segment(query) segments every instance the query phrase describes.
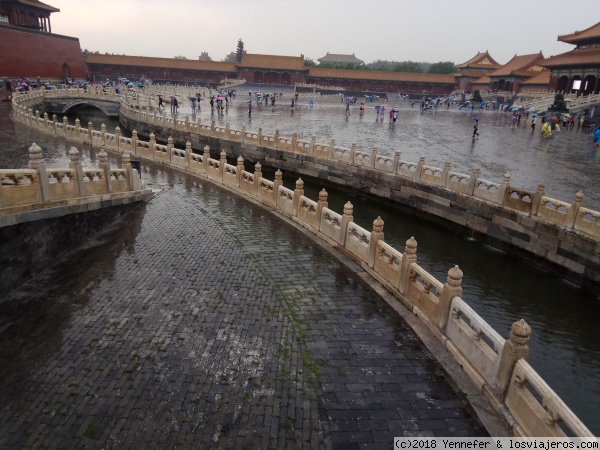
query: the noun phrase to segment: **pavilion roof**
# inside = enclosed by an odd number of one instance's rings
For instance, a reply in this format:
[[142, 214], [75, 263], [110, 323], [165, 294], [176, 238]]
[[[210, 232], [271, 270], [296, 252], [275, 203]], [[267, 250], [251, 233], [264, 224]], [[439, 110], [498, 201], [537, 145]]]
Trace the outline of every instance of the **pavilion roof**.
[[522, 85], [541, 85], [545, 86], [549, 85], [550, 81], [551, 71], [546, 69], [543, 70], [536, 75], [520, 83]]
[[492, 58], [486, 49], [484, 53], [478, 52], [474, 57], [464, 63], [455, 66], [460, 69], [487, 69], [491, 71], [498, 69], [502, 67], [502, 65]]
[[527, 74], [523, 74], [523, 72], [538, 72], [542, 70], [540, 64], [544, 61], [544, 57], [541, 51], [539, 53], [524, 55], [516, 55], [506, 64], [499, 69], [489, 74], [490, 77], [496, 77], [514, 75], [527, 76]]
[[360, 64], [364, 62], [364, 61], [357, 58], [354, 54], [350, 55], [346, 54], [331, 54], [329, 52], [323, 57], [318, 59], [319, 62], [332, 63], [351, 63]]
[[261, 69], [284, 70], [302, 71], [307, 69], [304, 65], [304, 56], [302, 55], [298, 57], [290, 56], [269, 55], [261, 54], [251, 54], [244, 52], [241, 62], [235, 64], [241, 68], [254, 68]]
[[476, 79], [482, 77], [485, 73], [486, 72], [476, 71], [462, 71], [460, 72], [456, 72], [452, 75], [455, 77], [465, 77], [474, 78]]
[[600, 41], [600, 22], [599, 22], [584, 30], [565, 35], [559, 35], [557, 39], [559, 41], [572, 44], [577, 44], [583, 41], [597, 40]]
[[575, 49], [571, 51], [551, 57], [545, 60], [541, 65], [548, 68], [566, 66], [585, 66], [589, 65], [596, 66], [600, 65], [600, 48], [584, 48], [582, 49]]
[[54, 12], [60, 12], [60, 9], [54, 7], [37, 0], [10, 0], [10, 2], [6, 0], [0, 0], [0, 3], [17, 3], [26, 6], [46, 11], [51, 13]]
[[106, 64], [170, 69], [202, 70], [208, 71], [234, 73], [237, 71], [234, 63], [212, 61], [192, 60], [168, 58], [150, 57], [139, 56], [115, 55], [89, 54], [87, 60], [87, 64]]
[[491, 80], [489, 76], [483, 76], [478, 79], [471, 82], [471, 86], [476, 85], [489, 85], [491, 82]]
[[310, 67], [308, 73], [308, 77], [342, 79], [368, 80], [379, 81], [404, 82], [419, 82], [434, 83], [455, 84], [454, 77], [452, 74], [439, 74], [419, 73], [401, 72], [379, 71], [357, 70], [335, 69], [320, 68]]

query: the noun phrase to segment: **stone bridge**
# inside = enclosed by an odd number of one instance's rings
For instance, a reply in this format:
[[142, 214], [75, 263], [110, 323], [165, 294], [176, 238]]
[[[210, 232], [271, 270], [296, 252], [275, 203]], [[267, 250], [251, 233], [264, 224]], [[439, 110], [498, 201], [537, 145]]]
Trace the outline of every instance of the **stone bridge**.
[[47, 99], [45, 102], [45, 112], [51, 114], [64, 115], [76, 109], [83, 107], [93, 107], [98, 109], [104, 113], [107, 117], [118, 117], [119, 113], [119, 103], [112, 100], [94, 99], [67, 97], [53, 97]]

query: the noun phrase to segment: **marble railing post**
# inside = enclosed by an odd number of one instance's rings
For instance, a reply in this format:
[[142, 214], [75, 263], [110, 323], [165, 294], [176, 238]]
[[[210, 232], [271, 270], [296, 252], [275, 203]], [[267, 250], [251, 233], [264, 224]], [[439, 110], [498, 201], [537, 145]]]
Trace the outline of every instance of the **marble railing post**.
[[114, 136], [115, 134], [115, 141], [116, 149], [119, 150], [120, 148], [120, 143], [121, 131], [119, 126], [116, 126]]
[[353, 221], [353, 205], [348, 201], [344, 206], [344, 208], [341, 223], [341, 231], [340, 240], [339, 244], [344, 247], [346, 238], [348, 225], [349, 222]]
[[333, 159], [334, 152], [336, 141], [335, 143], [335, 139], [331, 139], [329, 147], [329, 152], [328, 159]]
[[63, 116], [63, 121], [62, 119], [63, 125], [63, 135], [65, 138], [68, 137], [67, 126], [68, 128], [68, 120], [67, 116]]
[[296, 182], [296, 187], [294, 191], [293, 206], [293, 216], [297, 216], [298, 214], [299, 202], [300, 196], [304, 195], [304, 183], [303, 181], [300, 177]]
[[401, 157], [401, 153], [400, 151], [396, 151], [394, 155], [393, 162], [393, 173], [395, 176], [398, 172], [398, 165]]
[[256, 163], [255, 165], [254, 180], [253, 188], [253, 192], [255, 196], [258, 196], [259, 178], [262, 177], [262, 167], [260, 163]]
[[537, 215], [541, 203], [541, 199], [545, 194], [545, 185], [543, 181], [540, 181], [538, 184], [537, 189], [533, 196], [532, 202], [531, 215]]
[[406, 241], [405, 250], [401, 263], [400, 269], [400, 273], [399, 290], [401, 294], [405, 294], [408, 292], [408, 288], [410, 279], [410, 266], [412, 263], [416, 263], [417, 259], [416, 250], [417, 252], [417, 241], [412, 237]]
[[48, 121], [49, 117], [47, 112], [44, 112], [43, 119], [44, 117], [44, 129], [46, 130], [48, 125]]
[[463, 274], [458, 265], [456, 265], [448, 271], [447, 281], [444, 285], [439, 297], [439, 302], [437, 311], [436, 324], [440, 330], [444, 329], [447, 323], [449, 315], [452, 299], [455, 297], [462, 297], [463, 291], [461, 286], [462, 282]]
[[172, 136], [169, 136], [167, 140], [167, 144], [166, 148], [168, 157], [170, 164], [172, 161], [172, 150], [174, 146]]
[[569, 209], [566, 220], [566, 226], [568, 230], [572, 230], [574, 226], [579, 210], [582, 205], [584, 195], [580, 190], [576, 195], [574, 200]]
[[57, 132], [57, 118], [56, 114], [53, 114], [52, 119], [53, 125], [53, 129], [55, 135]]
[[131, 145], [131, 152], [132, 154], [136, 154], [137, 153], [137, 149], [138, 135], [137, 130], [134, 129], [132, 132]]
[[83, 171], [79, 156], [79, 152], [77, 148], [72, 146], [69, 152], [70, 163], [69, 164], [69, 168], [73, 169], [75, 173], [75, 178], [77, 185], [80, 198], [85, 196], [85, 188], [84, 184]]
[[29, 168], [36, 170], [38, 174], [38, 178], [40, 186], [40, 190], [41, 198], [42, 202], [48, 201], [50, 196], [49, 185], [49, 181], [46, 169], [45, 162], [42, 158], [41, 152], [42, 152], [41, 148], [33, 142], [29, 149]]
[[316, 136], [312, 135], [308, 154], [312, 155], [314, 154], [314, 150], [316, 142]]
[[131, 158], [129, 153], [124, 153], [122, 156], [122, 166], [121, 164], [122, 169], [126, 170], [127, 174], [129, 189], [131, 191], [135, 190], [134, 189], [133, 174], [133, 169], [131, 163]]
[[112, 192], [112, 187], [110, 169], [108, 157], [107, 153], [102, 149], [98, 155], [99, 159], [99, 167], [104, 173], [107, 188], [107, 192], [110, 193]]
[[90, 145], [92, 144], [92, 133], [94, 129], [93, 123], [90, 121], [88, 121], [88, 137]]
[[80, 141], [80, 128], [81, 128], [79, 119], [76, 119], [75, 122], [75, 134], [74, 138], [78, 141]]
[[208, 173], [208, 169], [210, 156], [210, 148], [207, 144], [203, 149], [203, 160], [204, 170], [206, 174]]
[[274, 139], [274, 148], [278, 148], [279, 146], [279, 141], [280, 133], [278, 129], [275, 130]]
[[186, 171], [190, 166], [190, 158], [192, 151], [191, 142], [189, 141], [187, 141], [185, 147], [185, 165]]
[[372, 149], [372, 151], [370, 161], [370, 166], [371, 168], [375, 168], [378, 152], [377, 146], [376, 148], [375, 145]]
[[221, 182], [224, 178], [225, 166], [227, 162], [226, 155], [226, 153], [223, 149], [220, 153], [220, 162], [219, 166]]
[[105, 146], [106, 142], [106, 126], [103, 122], [103, 124], [101, 124], [101, 137], [102, 145]]
[[291, 144], [291, 150], [294, 152], [298, 151], [297, 150], [297, 134], [295, 131], [292, 135]]
[[189, 120], [188, 116], [185, 116], [184, 121], [184, 127], [186, 131], [189, 131]]
[[35, 113], [35, 128], [39, 128], [39, 122], [40, 114], [39, 110], [36, 110]]
[[500, 185], [498, 189], [498, 193], [497, 202], [500, 205], [504, 205], [504, 201], [506, 193], [507, 190], [510, 185], [510, 179], [511, 177], [509, 173], [507, 173], [503, 176], [503, 180]]
[[367, 262], [369, 267], [372, 268], [374, 267], [375, 257], [377, 250], [377, 244], [379, 240], [383, 240], [384, 238], [383, 228], [384, 224], [383, 220], [378, 216], [373, 223], [373, 231], [372, 229], [369, 245], [368, 261]]
[[425, 157], [420, 155], [418, 164], [417, 165], [415, 173], [415, 180], [421, 180], [421, 178], [423, 167], [425, 164]]
[[155, 134], [151, 132], [149, 136], [149, 142], [148, 140], [149, 145], [149, 149], [153, 159], [154, 157], [154, 153], [156, 145], [156, 141]]
[[323, 208], [327, 208], [328, 206], [328, 194], [326, 190], [322, 189], [319, 193], [319, 197], [317, 203], [316, 213], [317, 223], [317, 229], [321, 230], [320, 229], [320, 227], [322, 212]]
[[474, 165], [469, 179], [468, 188], [468, 192], [466, 192], [470, 195], [474, 195], [474, 192], [477, 180], [480, 176], [481, 174], [481, 170], [479, 166], [475, 165]]
[[215, 120], [211, 120], [211, 129], [210, 136], [214, 136], [215, 132], [216, 125]]
[[281, 170], [277, 169], [275, 173], [275, 175], [273, 187], [273, 201], [275, 205], [276, 207], [277, 205], [278, 191], [279, 186], [283, 185], [282, 178], [282, 174]]
[[528, 342], [531, 334], [531, 327], [522, 319], [512, 324], [510, 336], [505, 342], [501, 352], [499, 366], [496, 378], [496, 384], [495, 389], [499, 398], [503, 400], [511, 378], [514, 367], [519, 358], [527, 359], [529, 354]]
[[262, 127], [259, 127], [257, 134], [257, 143], [258, 145], [262, 145]]
[[441, 177], [441, 181], [443, 186], [446, 187], [448, 182], [449, 176], [449, 174], [451, 170], [451, 161], [446, 161], [442, 170]]
[[242, 188], [242, 183], [244, 167], [244, 160], [242, 156], [239, 156], [237, 160], [237, 172], [236, 170], [237, 183], [238, 187]]
[[245, 125], [242, 125], [241, 128], [241, 143], [244, 143], [245, 141], [245, 137], [246, 129]]
[[351, 164], [355, 164], [355, 154], [356, 156], [357, 145], [354, 143], [352, 143], [350, 148], [349, 163]]

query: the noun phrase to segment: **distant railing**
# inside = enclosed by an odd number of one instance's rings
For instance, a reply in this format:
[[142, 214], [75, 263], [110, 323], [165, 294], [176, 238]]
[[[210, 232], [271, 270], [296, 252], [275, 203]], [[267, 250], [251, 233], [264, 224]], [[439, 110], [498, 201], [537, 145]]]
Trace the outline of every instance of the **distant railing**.
[[[472, 197], [479, 201], [521, 213], [540, 221], [568, 231], [576, 230], [596, 241], [600, 241], [600, 212], [586, 209], [585, 214], [580, 211], [583, 206], [583, 193], [578, 191], [572, 203], [545, 197], [545, 184], [540, 181], [535, 192], [511, 186], [509, 173], [505, 174], [500, 184], [480, 177], [481, 169], [475, 165], [469, 173], [453, 172], [450, 160], [442, 167], [428, 166], [423, 156], [416, 162], [402, 160], [400, 151], [392, 157], [380, 155], [376, 147], [369, 152], [358, 151], [354, 143], [350, 148], [338, 147], [332, 138], [329, 144], [318, 143], [315, 135], [309, 140], [299, 140], [295, 133], [290, 137], [281, 136], [278, 129], [273, 135], [265, 134], [261, 127], [256, 132], [246, 130], [244, 125], [240, 130], [232, 129], [228, 123], [223, 128], [214, 122], [190, 121], [187, 116], [183, 120], [167, 117], [152, 111], [142, 109], [136, 105], [145, 101], [127, 95], [117, 96], [112, 92], [102, 94], [121, 103], [121, 114], [129, 118], [154, 125], [234, 142], [248, 143], [331, 160], [341, 163], [407, 178], [426, 185], [433, 185]], [[42, 116], [28, 107], [48, 97], [64, 96], [63, 91], [53, 91], [35, 91], [13, 97], [14, 116], [17, 121], [46, 133], [65, 137], [75, 141], [97, 145], [110, 149], [137, 154], [147, 147], [154, 160], [165, 163], [173, 160], [170, 153], [155, 153], [156, 144], [152, 134], [149, 142], [140, 147], [131, 144], [128, 139], [121, 137], [119, 127], [112, 136], [103, 128], [99, 131], [95, 131], [91, 122], [83, 129], [78, 119], [73, 126], [68, 124], [65, 116], [61, 127], [55, 118], [50, 119], [46, 113]], [[542, 197], [546, 198], [545, 204], [569, 204], [567, 216], [551, 214], [540, 208]], [[87, 93], [81, 88], [70, 90], [76, 91], [82, 96], [97, 96], [99, 92], [89, 89]], [[132, 140], [138, 143], [137, 133], [134, 129]]]
[[[497, 411], [505, 416], [516, 436], [593, 436], [590, 431], [526, 362], [529, 353], [528, 344], [531, 328], [522, 320], [514, 323], [506, 340], [462, 300], [462, 272], [457, 265], [450, 269], [445, 284], [417, 264], [417, 241], [412, 237], [407, 241], [403, 252], [384, 242], [383, 221], [377, 217], [370, 232], [353, 222], [353, 205], [346, 202], [342, 215], [328, 208], [328, 193], [322, 189], [316, 202], [304, 195], [304, 181], [297, 179], [294, 190], [283, 187], [281, 170], [276, 171], [273, 182], [263, 177], [261, 164], [257, 162], [253, 173], [244, 170], [244, 160], [239, 156], [235, 166], [227, 163], [227, 155], [223, 150], [217, 159], [210, 158], [210, 148], [205, 146], [202, 154], [194, 154], [188, 141], [185, 149], [177, 149], [170, 138], [167, 146], [158, 147], [152, 134], [148, 143], [139, 140], [135, 129], [130, 140], [123, 142], [118, 129], [113, 137], [109, 133], [101, 132], [102, 147], [122, 153], [134, 150], [138, 156], [174, 167], [223, 185], [237, 194], [246, 196], [278, 211], [333, 245], [359, 264], [426, 324], [441, 341]], [[503, 204], [509, 197], [512, 206], [536, 215], [540, 207], [548, 208], [551, 199], [543, 195], [543, 184], [533, 194], [509, 187], [507, 175], [499, 185], [479, 179], [477, 170], [470, 175], [457, 174], [450, 171], [450, 164], [439, 170], [425, 165], [422, 157], [418, 163], [404, 163], [397, 152], [392, 164], [394, 174], [399, 174], [397, 167], [406, 167], [401, 175], [421, 180], [428, 177], [440, 186], [446, 186], [450, 178], [455, 186], [461, 186], [473, 196], [478, 189], [490, 193], [489, 185], [498, 187], [483, 200]], [[16, 105], [16, 120], [46, 132], [72, 138], [81, 142], [92, 143], [91, 134], [68, 132], [69, 126], [57, 127], [56, 122], [25, 111], [23, 107]], [[600, 214], [581, 208], [581, 194], [573, 204], [560, 204], [556, 214], [567, 214], [557, 219], [552, 212], [545, 211], [540, 215], [541, 219], [569, 223], [576, 227], [583, 216], [597, 225]], [[343, 158], [354, 161], [355, 149], [339, 150], [333, 141], [327, 146], [312, 141], [309, 150], [333, 158], [334, 153], [349, 154]], [[9, 178], [23, 180], [23, 187], [35, 182], [38, 172], [25, 170], [22, 174], [12, 170]], [[269, 141], [273, 146], [280, 139], [277, 133]], [[261, 142], [263, 135], [261, 129], [253, 138]], [[96, 178], [97, 173], [91, 171], [88, 177]], [[82, 129], [76, 121], [75, 130]], [[591, 233], [600, 232], [596, 227]]]

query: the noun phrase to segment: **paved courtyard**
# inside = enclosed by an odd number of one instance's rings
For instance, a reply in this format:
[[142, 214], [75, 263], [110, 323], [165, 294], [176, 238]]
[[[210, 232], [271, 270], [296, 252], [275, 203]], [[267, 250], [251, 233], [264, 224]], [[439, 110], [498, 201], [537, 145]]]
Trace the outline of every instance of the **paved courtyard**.
[[0, 448], [239, 448], [279, 448], [390, 449], [395, 435], [467, 436], [488, 434], [461, 393], [456, 392], [442, 368], [404, 320], [394, 312], [361, 277], [296, 228], [267, 211], [206, 182], [188, 180], [181, 183], [168, 183], [161, 194], [96, 239], [0, 302]]

